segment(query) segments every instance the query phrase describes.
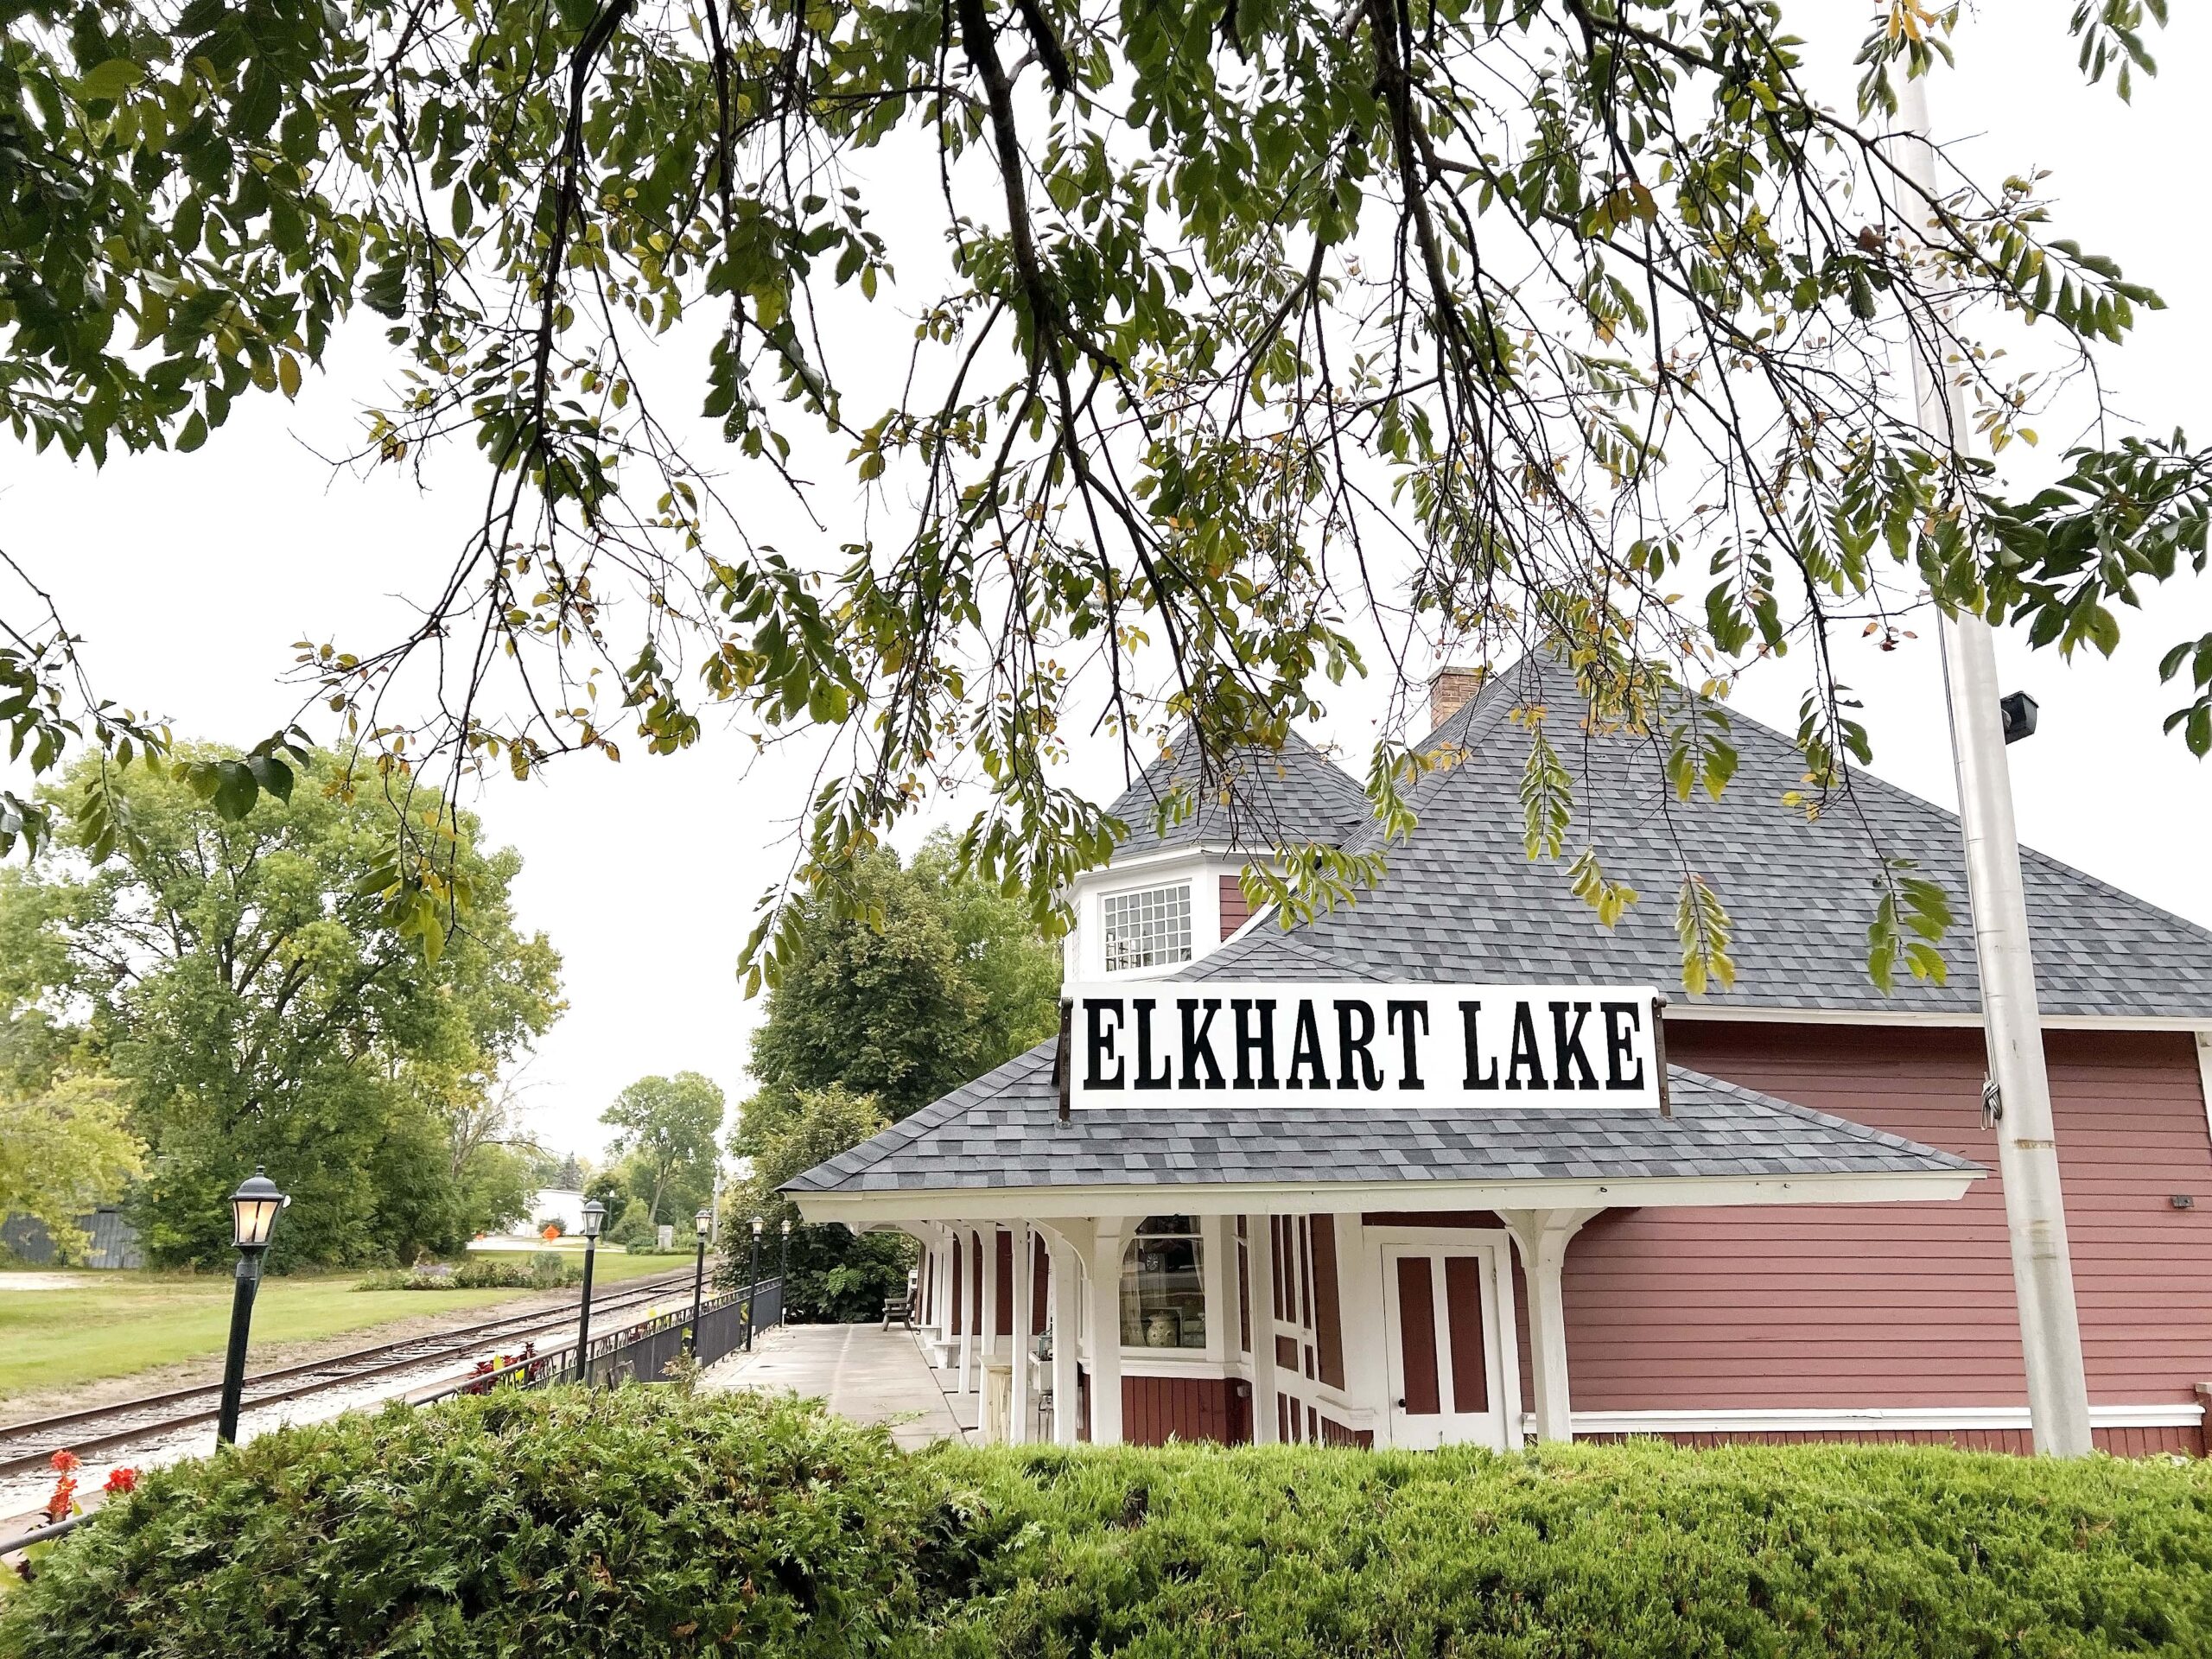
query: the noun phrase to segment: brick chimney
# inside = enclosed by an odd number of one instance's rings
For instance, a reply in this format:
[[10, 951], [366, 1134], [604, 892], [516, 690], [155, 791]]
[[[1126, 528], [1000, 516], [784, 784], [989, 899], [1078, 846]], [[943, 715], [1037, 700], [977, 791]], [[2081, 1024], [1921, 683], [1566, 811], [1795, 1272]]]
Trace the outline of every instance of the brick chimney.
[[1486, 677], [1487, 670], [1478, 666], [1446, 665], [1437, 670], [1429, 680], [1429, 700], [1432, 732], [1460, 709], [1475, 696]]

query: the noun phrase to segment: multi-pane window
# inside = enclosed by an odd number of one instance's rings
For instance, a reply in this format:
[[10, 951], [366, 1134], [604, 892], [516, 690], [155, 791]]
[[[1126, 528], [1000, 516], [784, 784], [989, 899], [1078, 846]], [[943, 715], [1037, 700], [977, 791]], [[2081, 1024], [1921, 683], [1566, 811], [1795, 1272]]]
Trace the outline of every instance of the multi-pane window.
[[1184, 963], [1192, 959], [1191, 890], [1188, 882], [1108, 895], [1103, 899], [1102, 912], [1105, 969], [1109, 972]]
[[1144, 1219], [1124, 1254], [1120, 1301], [1121, 1344], [1128, 1348], [1205, 1349], [1207, 1342], [1201, 1245], [1195, 1218], [1188, 1216], [1159, 1216]]

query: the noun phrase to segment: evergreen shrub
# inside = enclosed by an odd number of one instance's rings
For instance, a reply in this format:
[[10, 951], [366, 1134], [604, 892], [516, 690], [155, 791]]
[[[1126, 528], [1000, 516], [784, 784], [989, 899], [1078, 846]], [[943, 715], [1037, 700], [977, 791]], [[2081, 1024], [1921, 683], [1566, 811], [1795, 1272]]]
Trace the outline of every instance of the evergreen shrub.
[[1350, 1450], [956, 1452], [938, 1456], [945, 1474], [977, 1489], [986, 1513], [1021, 1519], [1016, 1546], [999, 1554], [935, 1651], [950, 1656], [1499, 1656], [1623, 1659], [2025, 1655], [2212, 1654], [2212, 1465], [2175, 1460], [2056, 1462], [1929, 1448], [1748, 1447], [1696, 1452], [1649, 1442], [1544, 1449], [1525, 1454], [1365, 1452]]
[[137, 1488], [56, 1548], [0, 1613], [0, 1653], [16, 1659], [119, 1654], [171, 1659], [315, 1659], [400, 1654], [458, 1659], [494, 1656], [853, 1655], [902, 1650], [911, 1633], [973, 1580], [969, 1520], [947, 1506], [947, 1484], [875, 1433], [856, 1431], [811, 1407], [752, 1395], [691, 1400], [673, 1388], [498, 1389], [417, 1412], [400, 1407], [268, 1433], [213, 1458], [143, 1473]]
[[596, 1394], [512, 1392], [277, 1433], [213, 1459], [157, 1471], [55, 1552], [0, 1618], [0, 1659], [130, 1654], [190, 1659], [353, 1655], [791, 1655], [1278, 1656], [1395, 1655], [1677, 1657], [2212, 1654], [2212, 1468], [2174, 1460], [2046, 1462], [1923, 1448], [1580, 1446], [1510, 1455], [1272, 1449], [893, 1451], [882, 1431], [851, 1427], [793, 1402], [635, 1387]]

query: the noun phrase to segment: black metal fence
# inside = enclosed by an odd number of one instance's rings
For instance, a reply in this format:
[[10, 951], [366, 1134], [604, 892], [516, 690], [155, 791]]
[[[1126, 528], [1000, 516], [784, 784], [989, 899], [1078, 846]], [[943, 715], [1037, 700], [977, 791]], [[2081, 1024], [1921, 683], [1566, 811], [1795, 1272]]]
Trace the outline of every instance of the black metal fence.
[[[609, 1386], [626, 1382], [653, 1382], [668, 1380], [685, 1351], [693, 1312], [690, 1305], [592, 1338], [582, 1370], [593, 1386]], [[717, 1295], [702, 1304], [694, 1352], [700, 1364], [710, 1363], [749, 1345], [754, 1334], [782, 1322], [782, 1283], [779, 1278]], [[483, 1362], [476, 1374], [430, 1394], [413, 1397], [417, 1406], [465, 1394], [480, 1394], [498, 1386], [541, 1387], [576, 1382], [578, 1376], [577, 1355], [573, 1347], [540, 1357], [532, 1350]]]

